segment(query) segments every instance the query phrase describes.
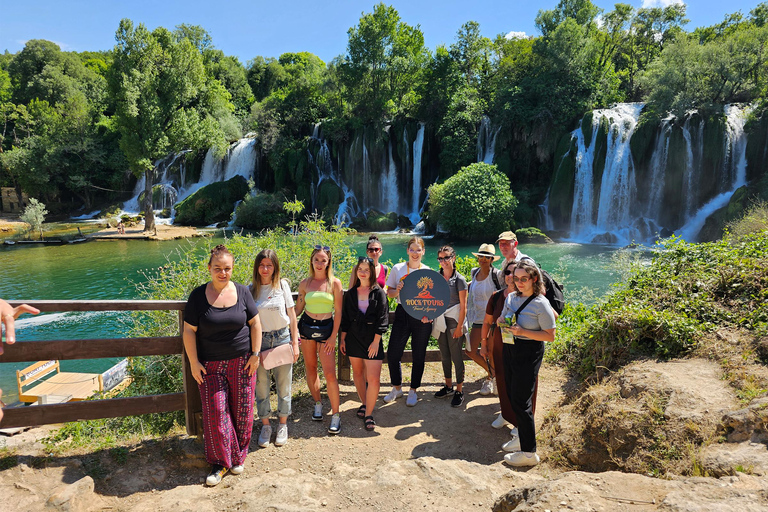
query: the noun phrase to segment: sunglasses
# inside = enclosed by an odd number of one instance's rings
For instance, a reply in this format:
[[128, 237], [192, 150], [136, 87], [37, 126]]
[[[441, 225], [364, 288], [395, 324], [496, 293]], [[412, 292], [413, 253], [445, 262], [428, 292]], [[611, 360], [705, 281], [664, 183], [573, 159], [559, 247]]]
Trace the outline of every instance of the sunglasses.
[[531, 280], [529, 277], [521, 277], [513, 276], [513, 281], [515, 282], [519, 282], [524, 284]]
[[381, 252], [382, 249], [380, 248], [367, 248], [367, 252], [370, 253], [377, 253]]
[[445, 262], [449, 261], [454, 257], [452, 256], [448, 256], [444, 257], [439, 257], [436, 259], [440, 262]]
[[374, 264], [374, 262], [372, 258], [364, 257], [359, 257], [358, 260], [358, 264], [361, 263], [368, 261], [370, 264]]
[[478, 260], [483, 259], [490, 260], [494, 258], [491, 256], [477, 256]]
[[331, 249], [329, 246], [321, 245], [314, 245], [314, 249], [317, 250], [322, 250], [328, 253], [332, 252], [331, 251]]

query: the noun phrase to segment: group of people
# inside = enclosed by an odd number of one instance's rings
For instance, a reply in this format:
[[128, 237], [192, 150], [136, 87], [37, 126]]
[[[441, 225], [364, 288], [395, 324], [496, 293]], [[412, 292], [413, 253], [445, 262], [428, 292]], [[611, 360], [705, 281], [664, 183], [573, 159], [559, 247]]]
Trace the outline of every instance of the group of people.
[[[231, 281], [234, 258], [223, 244], [213, 248], [208, 264], [211, 280], [191, 292], [184, 314], [183, 340], [192, 375], [198, 383], [202, 400], [205, 455], [212, 468], [205, 483], [216, 486], [227, 472], [241, 474], [251, 438], [254, 402], [261, 425], [257, 444], [283, 446], [288, 440], [288, 418], [291, 413], [292, 364], [303, 354], [308, 388], [314, 400], [312, 420], [324, 420], [319, 370], [324, 374], [331, 415], [328, 431], [332, 436], [341, 432], [340, 398], [335, 359], [337, 338], [340, 352], [349, 357], [360, 405], [356, 412], [366, 430], [375, 430], [374, 409], [379, 393], [383, 359], [387, 359], [392, 388], [382, 399], [388, 404], [405, 395], [406, 406], [417, 406], [430, 335], [438, 340], [445, 381], [434, 397], [451, 397], [451, 406], [458, 407], [464, 403], [464, 353], [488, 372], [479, 394], [498, 393], [502, 412], [491, 424], [497, 428], [512, 424], [512, 439], [502, 445], [507, 463], [516, 467], [537, 465], [534, 415], [538, 372], [544, 355], [544, 343], [554, 339], [556, 314], [545, 297], [543, 280], [536, 263], [518, 250], [514, 232], [502, 232], [497, 241], [504, 260], [500, 270], [492, 265], [499, 259], [492, 244], [482, 244], [476, 254], [478, 266], [471, 271], [469, 283], [455, 268], [456, 251], [447, 245], [438, 249], [439, 272], [450, 288], [449, 308], [435, 320], [411, 317], [399, 302], [404, 279], [412, 272], [430, 268], [422, 262], [426, 246], [419, 236], [408, 240], [406, 260], [389, 268], [380, 262], [382, 244], [374, 234], [367, 240], [366, 255], [357, 259], [346, 291], [333, 273], [331, 248], [317, 244], [311, 252], [308, 276], [299, 285], [295, 303], [288, 282], [281, 278], [278, 254], [267, 248], [255, 257], [252, 282], [247, 286]], [[402, 357], [409, 339], [413, 357], [408, 394], [403, 393]], [[272, 378], [276, 388], [278, 425], [272, 442], [270, 394]], [[386, 351], [382, 338], [389, 328], [388, 296], [398, 302]]]

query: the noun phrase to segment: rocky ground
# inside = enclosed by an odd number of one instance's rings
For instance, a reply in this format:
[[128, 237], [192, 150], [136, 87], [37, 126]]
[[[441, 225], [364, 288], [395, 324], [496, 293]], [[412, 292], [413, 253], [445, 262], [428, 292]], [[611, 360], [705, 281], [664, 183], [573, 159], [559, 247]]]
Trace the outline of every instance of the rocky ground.
[[170, 225], [156, 225], [156, 230], [149, 234], [143, 232], [143, 225], [140, 226], [126, 227], [124, 234], [118, 234], [117, 229], [113, 227], [107, 227], [89, 236], [102, 240], [115, 239], [139, 239], [156, 240], [160, 241], [203, 236], [203, 234], [194, 227]]
[[[110, 449], [47, 455], [39, 441], [51, 428], [33, 430], [0, 441], [7, 446], [0, 451], [0, 510], [147, 510], [164, 511], [251, 510], [255, 511], [330, 510], [495, 510], [499, 511], [590, 510], [750, 511], [768, 510], [766, 431], [768, 423], [768, 399], [758, 399], [747, 405], [737, 400], [715, 364], [699, 358], [666, 363], [643, 361], [627, 366], [614, 390], [619, 399], [609, 400], [611, 408], [621, 406], [631, 409], [649, 389], [668, 394], [665, 413], [686, 423], [726, 423], [719, 442], [712, 442], [701, 454], [701, 472], [719, 477], [669, 477], [664, 479], [612, 471], [589, 473], [568, 470], [568, 455], [587, 457], [584, 446], [602, 450], [589, 436], [578, 442], [573, 436], [579, 431], [576, 404], [581, 393], [560, 369], [545, 365], [541, 375], [537, 423], [546, 425], [540, 435], [541, 466], [523, 471], [504, 466], [500, 446], [509, 438], [508, 429], [494, 430], [489, 425], [498, 409], [495, 397], [480, 397], [481, 374], [470, 365], [466, 406], [454, 409], [445, 401], [431, 397], [440, 384], [439, 365], [430, 363], [419, 405], [409, 409], [401, 399], [374, 412], [378, 425], [374, 433], [366, 432], [354, 413], [359, 403], [350, 382], [342, 385], [342, 433], [335, 437], [327, 436], [328, 415], [322, 423], [310, 421], [311, 402], [304, 395], [296, 401], [287, 446], [260, 448], [256, 445], [257, 425], [243, 476], [227, 475], [219, 486], [210, 489], [202, 485], [207, 469], [199, 442], [183, 436], [141, 441]], [[562, 442], [575, 445], [565, 451]]]

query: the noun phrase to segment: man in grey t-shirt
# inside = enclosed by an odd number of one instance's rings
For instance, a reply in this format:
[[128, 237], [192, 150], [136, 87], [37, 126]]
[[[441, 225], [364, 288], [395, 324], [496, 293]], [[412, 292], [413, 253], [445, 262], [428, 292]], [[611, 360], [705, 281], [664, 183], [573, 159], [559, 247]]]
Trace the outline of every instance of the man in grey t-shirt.
[[501, 268], [503, 271], [509, 263], [519, 261], [523, 258], [528, 258], [532, 261], [534, 260], [518, 250], [518, 241], [514, 232], [510, 231], [505, 231], [499, 235], [497, 241], [500, 251], [504, 258]]

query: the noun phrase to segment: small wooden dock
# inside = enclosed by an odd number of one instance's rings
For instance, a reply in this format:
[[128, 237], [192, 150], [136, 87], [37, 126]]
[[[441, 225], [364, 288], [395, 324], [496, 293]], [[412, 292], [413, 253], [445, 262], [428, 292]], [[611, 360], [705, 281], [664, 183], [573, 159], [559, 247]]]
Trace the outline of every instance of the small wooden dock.
[[[17, 371], [17, 378], [19, 401], [26, 403], [37, 403], [41, 401], [47, 401], [46, 397], [68, 397], [68, 399], [55, 401], [82, 401], [103, 390], [102, 374], [67, 372], [60, 372], [59, 360], [50, 361], [41, 361], [22, 370]], [[25, 391], [24, 388], [40, 380], [45, 376], [55, 372], [56, 374]]]

